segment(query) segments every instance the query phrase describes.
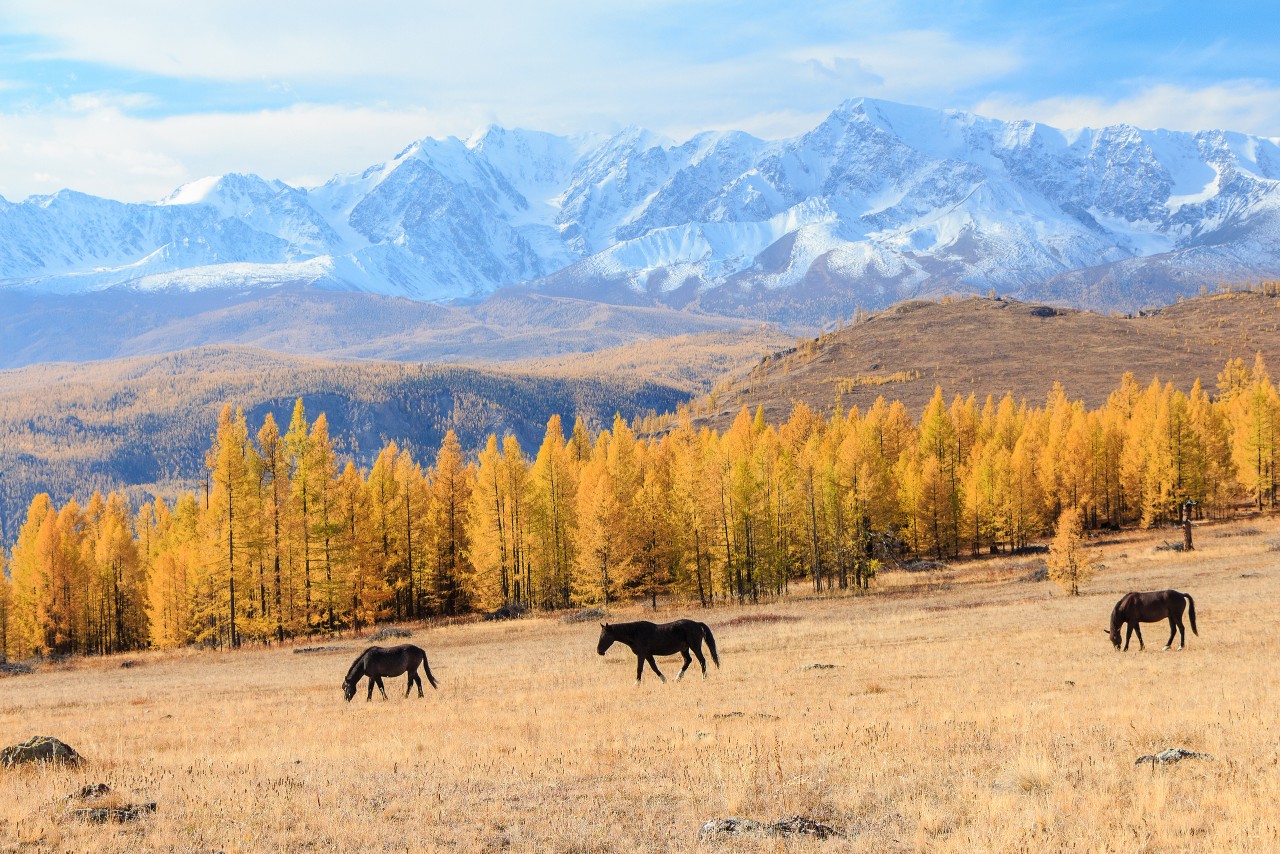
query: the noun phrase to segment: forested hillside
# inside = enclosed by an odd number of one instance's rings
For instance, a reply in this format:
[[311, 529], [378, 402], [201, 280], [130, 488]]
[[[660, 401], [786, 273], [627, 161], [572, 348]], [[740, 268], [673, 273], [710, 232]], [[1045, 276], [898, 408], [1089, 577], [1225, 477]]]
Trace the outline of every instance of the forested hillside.
[[269, 412], [286, 423], [296, 399], [301, 398], [308, 412], [326, 414], [338, 451], [365, 466], [388, 440], [418, 451], [437, 448], [447, 430], [453, 430], [469, 453], [480, 449], [488, 433], [512, 434], [528, 445], [539, 441], [549, 416], [580, 417], [595, 427], [609, 424], [616, 412], [630, 418], [649, 411], [668, 412], [687, 399], [689, 392], [675, 383], [637, 379], [625, 372], [556, 377], [496, 369], [396, 363], [336, 362], [274, 354], [247, 348], [202, 348], [169, 355], [80, 365], [54, 364], [0, 372], [0, 519], [5, 543], [12, 544], [17, 521], [36, 492], [49, 492], [57, 502], [123, 488], [135, 501], [154, 494], [172, 495], [203, 477], [204, 451], [223, 405], [239, 406], [256, 423]]

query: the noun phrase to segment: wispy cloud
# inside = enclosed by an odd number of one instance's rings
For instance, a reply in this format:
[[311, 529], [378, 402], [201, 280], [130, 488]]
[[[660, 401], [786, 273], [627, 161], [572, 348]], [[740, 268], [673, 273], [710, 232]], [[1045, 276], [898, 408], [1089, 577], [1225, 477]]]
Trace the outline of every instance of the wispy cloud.
[[975, 111], [997, 118], [1012, 119], [1033, 119], [1062, 128], [1096, 127], [1123, 123], [1141, 127], [1188, 131], [1211, 129], [1233, 130], [1268, 137], [1280, 137], [1280, 88], [1261, 81], [1239, 80], [1195, 88], [1170, 84], [1141, 85], [1132, 92], [1113, 98], [1094, 96], [1067, 96], [1028, 100], [1011, 97], [995, 97], [984, 99], [975, 105]]
[[467, 134], [489, 122], [561, 132], [608, 131], [634, 123], [682, 139], [699, 130], [737, 128], [771, 139], [803, 132], [846, 98], [865, 96], [1071, 125], [1132, 124], [1178, 128], [1218, 126], [1270, 135], [1279, 134], [1280, 65], [1266, 35], [1276, 12], [1192, 16], [1166, 0], [1129, 4], [1085, 0], [1047, 8], [1010, 0], [924, 6], [904, 0], [810, 0], [799, 7], [770, 0], [642, 0], [621, 4], [566, 0], [519, 4], [496, 0], [402, 2], [398, 0], [191, 0], [163, 4], [148, 0], [7, 0], [0, 9], [0, 192], [13, 199], [63, 186], [129, 199], [161, 197], [183, 181], [236, 169], [291, 180], [320, 178], [383, 160], [417, 137]]
[[862, 87], [867, 93], [906, 97], [928, 94], [931, 99], [942, 93], [954, 93], [1006, 78], [1026, 65], [1027, 61], [1016, 47], [1010, 45], [963, 41], [945, 32], [926, 30], [908, 30], [881, 35], [869, 40], [809, 46], [791, 53], [794, 59], [805, 62], [817, 72], [849, 85]]
[[[34, 114], [0, 115], [0, 155], [6, 166], [0, 173], [0, 194], [12, 200], [69, 187], [119, 199], [136, 201], [161, 198], [180, 184], [199, 177], [244, 169], [236, 164], [251, 164], [251, 170], [295, 184], [315, 183], [340, 171], [354, 171], [389, 158], [407, 141], [423, 136], [422, 128], [442, 119], [420, 111], [304, 105], [283, 110], [182, 115], [155, 119], [134, 117], [113, 106]], [[451, 121], [471, 126], [464, 117]]]

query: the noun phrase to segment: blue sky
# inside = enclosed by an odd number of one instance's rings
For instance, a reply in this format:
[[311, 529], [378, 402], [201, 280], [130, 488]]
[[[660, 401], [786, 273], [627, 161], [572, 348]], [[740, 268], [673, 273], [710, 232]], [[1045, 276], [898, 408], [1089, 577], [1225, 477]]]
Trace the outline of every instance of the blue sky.
[[866, 96], [1072, 127], [1118, 123], [1187, 130], [1213, 127], [1280, 137], [1280, 55], [1271, 40], [1280, 30], [1280, 4], [1234, 2], [833, 2], [682, 0], [495, 2], [268, 0], [7, 0], [0, 8], [0, 194], [12, 202], [65, 187], [126, 200], [158, 199], [189, 179], [244, 170], [304, 185], [383, 161], [418, 137], [468, 134], [490, 122], [558, 132], [606, 131], [637, 124], [681, 139], [699, 130], [737, 128], [770, 138], [802, 133], [847, 98]]

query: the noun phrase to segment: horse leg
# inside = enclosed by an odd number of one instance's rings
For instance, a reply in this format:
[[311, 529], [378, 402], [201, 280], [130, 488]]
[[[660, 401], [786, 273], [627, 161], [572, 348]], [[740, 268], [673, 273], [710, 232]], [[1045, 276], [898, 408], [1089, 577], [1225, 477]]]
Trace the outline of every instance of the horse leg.
[[647, 660], [654, 673], [656, 673], [663, 683], [667, 681], [665, 677], [658, 668], [655, 660], [652, 654], [647, 656]]
[[1170, 636], [1164, 648], [1165, 652], [1171, 649], [1172, 643], [1177, 633], [1177, 624], [1172, 614], [1169, 618], [1170, 629], [1171, 631]]
[[1179, 646], [1179, 651], [1183, 650], [1185, 647], [1185, 626], [1180, 617], [1176, 626], [1180, 633]]
[[371, 701], [373, 692], [375, 685], [375, 677], [369, 676], [368, 690], [367, 701]]
[[692, 663], [692, 658], [688, 649], [680, 651], [684, 659], [684, 663], [679, 673], [677, 679], [679, 681], [683, 679], [686, 671]]
[[703, 677], [706, 678], [706, 661], [701, 649], [701, 643], [691, 647], [693, 653], [696, 657], [700, 664]]
[[411, 673], [413, 680], [416, 684], [418, 689], [418, 694], [420, 698], [424, 697], [423, 688], [422, 677], [415, 668]]
[[384, 700], [388, 699], [385, 689], [384, 685], [380, 676], [374, 677], [376, 681], [376, 684]]
[[1140, 625], [1136, 622], [1132, 624], [1133, 629], [1136, 634], [1140, 644], [1140, 651], [1145, 651], [1145, 646], [1142, 635], [1140, 629]]
[[1136, 625], [1132, 623], [1127, 623], [1126, 628], [1125, 643], [1123, 649], [1123, 651], [1127, 652]]
[[641, 683], [645, 660], [644, 656], [637, 653], [637, 669], [636, 682], [638, 686]]

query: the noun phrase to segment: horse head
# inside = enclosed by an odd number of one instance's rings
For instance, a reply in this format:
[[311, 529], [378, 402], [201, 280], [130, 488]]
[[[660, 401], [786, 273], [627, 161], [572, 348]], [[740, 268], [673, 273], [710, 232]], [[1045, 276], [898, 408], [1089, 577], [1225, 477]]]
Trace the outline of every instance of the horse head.
[[361, 677], [365, 675], [364, 663], [365, 659], [365, 654], [363, 654], [354, 661], [344, 679], [342, 686], [345, 699], [350, 702], [356, 692]]
[[1118, 625], [1109, 629], [1104, 629], [1104, 632], [1108, 634], [1113, 645], [1116, 650], [1121, 649], [1121, 639], [1120, 626]]
[[601, 632], [597, 648], [598, 655], [603, 656], [615, 640], [610, 626], [606, 623], [601, 623]]

